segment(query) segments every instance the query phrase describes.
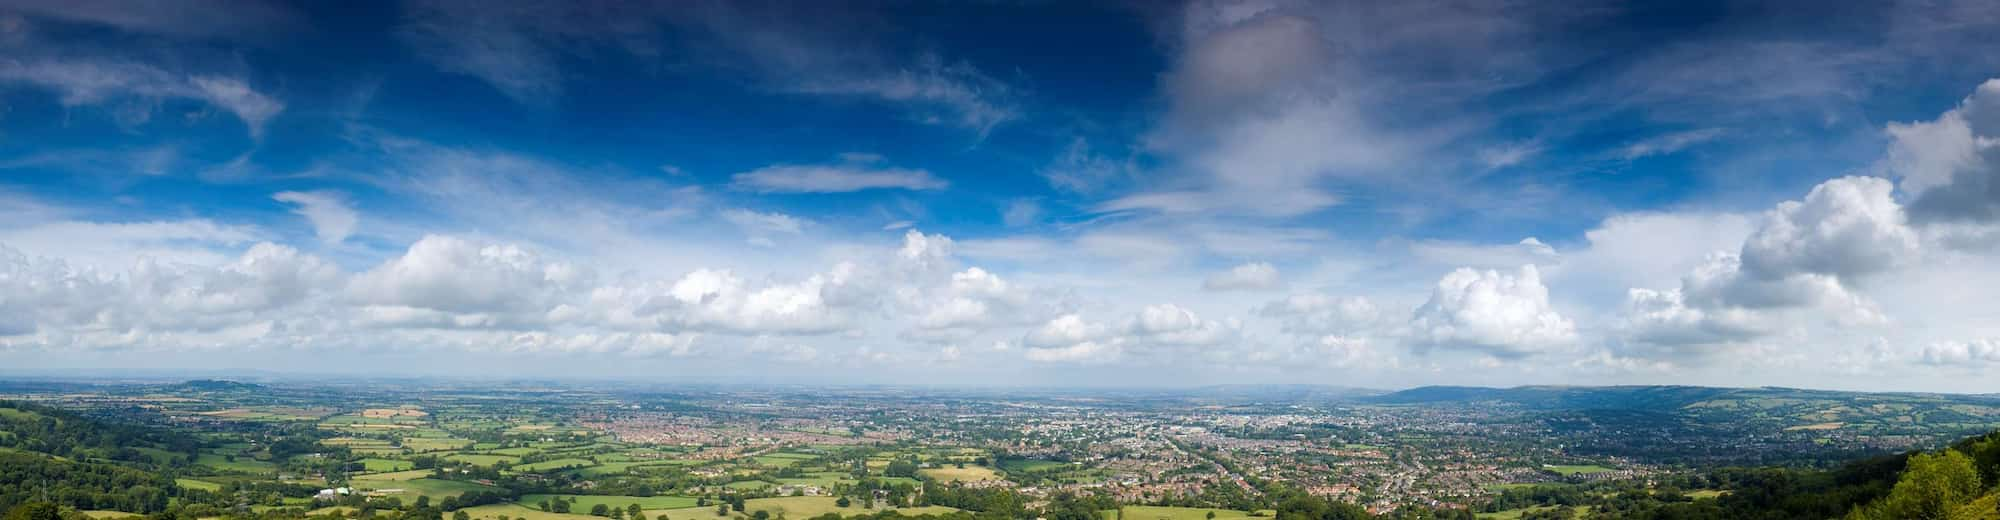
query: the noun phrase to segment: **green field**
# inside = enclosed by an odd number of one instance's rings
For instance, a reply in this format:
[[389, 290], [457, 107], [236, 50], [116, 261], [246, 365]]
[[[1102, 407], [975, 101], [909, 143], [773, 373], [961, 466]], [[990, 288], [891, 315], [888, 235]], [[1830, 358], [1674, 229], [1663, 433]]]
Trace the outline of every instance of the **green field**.
[[518, 462], [519, 458], [503, 455], [475, 454], [454, 454], [445, 456], [445, 459], [455, 461], [465, 462], [479, 466], [493, 466], [504, 463], [511, 464]]
[[474, 519], [485, 519], [489, 520], [504, 517], [512, 519], [539, 520], [602, 520], [602, 517], [572, 513], [568, 514], [544, 512], [534, 507], [509, 503], [507, 504], [494, 504], [461, 509]]
[[208, 453], [201, 453], [195, 462], [198, 464], [205, 465], [224, 471], [257, 474], [266, 474], [276, 471], [276, 466], [271, 463], [257, 460], [247, 456], [237, 456], [234, 461], [230, 461], [223, 455]]
[[1614, 468], [1597, 465], [1544, 465], [1543, 469], [1555, 472], [1564, 476], [1568, 476], [1580, 474], [1596, 473], [1614, 471]]
[[635, 503], [640, 505], [642, 510], [659, 510], [695, 507], [697, 499], [692, 497], [676, 496], [654, 496], [650, 497], [599, 495], [561, 495], [532, 494], [522, 496], [516, 503], [525, 507], [538, 510], [537, 503], [558, 496], [575, 500], [571, 507], [571, 512], [588, 512], [595, 504], [603, 504], [608, 507], [623, 508]]
[[1009, 459], [1000, 462], [1001, 469], [1010, 472], [1028, 472], [1058, 468], [1070, 466], [1069, 464], [1058, 461], [1026, 459]]
[[428, 469], [421, 470], [412, 470], [396, 472], [377, 473], [352, 476], [352, 480], [357, 481], [406, 481], [430, 477], [435, 471]]
[[1213, 512], [1216, 519], [1247, 518], [1251, 516], [1249, 512], [1237, 510], [1179, 507], [1143, 506], [1125, 506], [1119, 512], [1119, 520], [1203, 520], [1207, 518], [1209, 513]]
[[223, 486], [217, 483], [186, 478], [175, 478], [175, 483], [182, 488], [209, 491], [217, 491], [221, 490]]
[[[455, 496], [472, 491], [501, 489], [467, 482], [424, 478], [395, 481], [385, 480], [355, 480], [352, 485], [363, 490], [370, 490], [387, 493], [393, 496], [404, 496], [406, 502], [418, 495], [429, 496], [434, 501], [447, 497]], [[402, 492], [390, 492], [399, 488]]]
[[[781, 515], [786, 518], [803, 519], [830, 513], [836, 513], [846, 516], [871, 515], [881, 511], [893, 511], [909, 516], [928, 514], [941, 515], [959, 510], [954, 508], [938, 506], [903, 508], [886, 508], [868, 509], [855, 505], [845, 508], [837, 507], [835, 497], [781, 497], [753, 499], [745, 501], [745, 513], [733, 513], [729, 516], [733, 519], [747, 518], [746, 512], [767, 511], [774, 518]], [[692, 507], [663, 510], [648, 510], [644, 512], [649, 519], [665, 513], [671, 520], [720, 520], [713, 507]]]
[[413, 468], [414, 464], [409, 461], [378, 458], [364, 458], [359, 461], [368, 472], [386, 472], [405, 471]]
[[574, 458], [563, 458], [516, 466], [512, 469], [518, 471], [537, 472], [555, 469], [587, 467], [597, 465], [589, 460]]

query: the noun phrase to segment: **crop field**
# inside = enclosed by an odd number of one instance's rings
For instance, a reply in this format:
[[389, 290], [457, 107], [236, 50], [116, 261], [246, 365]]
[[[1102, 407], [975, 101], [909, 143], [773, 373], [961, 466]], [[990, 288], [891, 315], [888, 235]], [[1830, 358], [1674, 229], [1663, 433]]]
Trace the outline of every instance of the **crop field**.
[[930, 479], [946, 482], [966, 482], [988, 480], [1000, 480], [1001, 476], [993, 470], [985, 467], [968, 465], [963, 468], [949, 467], [923, 469], [919, 472]]

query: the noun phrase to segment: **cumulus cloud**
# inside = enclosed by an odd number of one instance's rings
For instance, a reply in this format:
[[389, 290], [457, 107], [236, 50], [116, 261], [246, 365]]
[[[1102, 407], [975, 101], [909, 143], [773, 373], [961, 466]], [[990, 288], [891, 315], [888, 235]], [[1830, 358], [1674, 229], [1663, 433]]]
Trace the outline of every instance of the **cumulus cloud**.
[[1892, 141], [1883, 163], [1887, 170], [1901, 179], [1901, 188], [1914, 197], [1909, 207], [1910, 217], [1921, 222], [1965, 222], [1994, 223], [2000, 220], [2000, 79], [1991, 79], [1982, 84], [1956, 107], [1932, 121], [1888, 124], [1885, 131]]
[[762, 193], [830, 193], [851, 192], [875, 189], [936, 190], [947, 188], [949, 183], [924, 170], [877, 166], [868, 163], [875, 161], [849, 161], [837, 163], [812, 165], [778, 164], [736, 174], [732, 177], [732, 185], [737, 188]]
[[1519, 357], [1545, 352], [1574, 342], [1577, 338], [1575, 325], [1552, 308], [1538, 270], [1532, 265], [1524, 265], [1514, 274], [1461, 268], [1440, 279], [1427, 302], [1417, 309], [1410, 323], [1415, 341], [1424, 347], [1467, 349], [1502, 357]]
[[1871, 301], [1853, 291], [1853, 285], [1912, 261], [1919, 253], [1919, 235], [1907, 225], [1902, 207], [1892, 197], [1893, 186], [1885, 179], [1870, 177], [1842, 177], [1823, 182], [1798, 201], [1785, 201], [1766, 214], [1737, 252], [1717, 252], [1681, 278], [1680, 288], [1666, 291], [1637, 289], [1628, 293], [1625, 331], [1630, 341], [1664, 350], [1647, 355], [1676, 355], [1688, 353], [1686, 348], [1746, 341], [1777, 331], [1785, 310], [1805, 308], [1829, 309], [1838, 324], [1876, 324], [1887, 320]]
[[308, 219], [317, 235], [323, 242], [330, 244], [340, 243], [353, 233], [358, 222], [358, 213], [347, 204], [345, 197], [338, 193], [329, 191], [308, 192], [287, 191], [274, 194], [272, 199], [295, 205], [292, 212]]
[[0, 308], [10, 317], [0, 323], [0, 335], [40, 334], [69, 337], [81, 334], [117, 335], [144, 331], [210, 331], [248, 325], [274, 317], [273, 313], [327, 293], [344, 279], [339, 270], [329, 262], [281, 245], [258, 243], [227, 263], [214, 266], [163, 262], [143, 259], [123, 271], [71, 265], [58, 259], [34, 258], [0, 244]]
[[1203, 319], [1190, 310], [1173, 304], [1156, 304], [1144, 307], [1119, 324], [1091, 321], [1076, 313], [1064, 314], [1048, 321], [1024, 334], [1021, 343], [1027, 347], [1022, 354], [1031, 361], [1090, 363], [1108, 362], [1132, 354], [1143, 354], [1150, 361], [1172, 360], [1193, 353], [1187, 349], [1222, 345], [1239, 336], [1243, 324], [1233, 319], [1220, 321]]
[[1278, 270], [1269, 263], [1255, 262], [1239, 265], [1227, 271], [1215, 274], [1204, 281], [1203, 288], [1210, 291], [1240, 291], [1272, 290], [1279, 288], [1282, 284]]
[[[501, 325], [490, 320], [535, 319], [564, 300], [569, 292], [590, 286], [594, 276], [590, 270], [568, 263], [547, 261], [527, 249], [513, 244], [485, 243], [451, 236], [427, 235], [410, 246], [404, 254], [356, 276], [347, 291], [356, 302], [378, 307], [373, 315], [388, 322], [427, 321], [436, 313], [467, 316], [474, 325]], [[464, 321], [453, 317], [452, 322]]]
[[1921, 361], [1927, 364], [1945, 366], [1973, 366], [2000, 363], [2000, 340], [1988, 339], [1967, 341], [1947, 341], [1934, 343], [1926, 346], [1921, 353]]

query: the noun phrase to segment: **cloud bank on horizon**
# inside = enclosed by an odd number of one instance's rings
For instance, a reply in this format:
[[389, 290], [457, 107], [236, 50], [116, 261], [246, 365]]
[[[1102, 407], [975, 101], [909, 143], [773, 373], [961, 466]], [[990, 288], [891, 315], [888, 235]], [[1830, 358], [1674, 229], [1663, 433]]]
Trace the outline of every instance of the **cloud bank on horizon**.
[[787, 382], [1170, 385], [1303, 382], [1360, 386], [1667, 383], [1993, 392], [2000, 356], [2000, 82], [2000, 9], [1988, 2], [1886, 2], [1825, 14], [1774, 3], [1484, 5], [1229, 1], [1138, 7], [1123, 4], [901, 5], [404, 1], [363, 6], [254, 1], [136, 16], [115, 5], [0, 0], [0, 365], [23, 368], [249, 368], [309, 372]]

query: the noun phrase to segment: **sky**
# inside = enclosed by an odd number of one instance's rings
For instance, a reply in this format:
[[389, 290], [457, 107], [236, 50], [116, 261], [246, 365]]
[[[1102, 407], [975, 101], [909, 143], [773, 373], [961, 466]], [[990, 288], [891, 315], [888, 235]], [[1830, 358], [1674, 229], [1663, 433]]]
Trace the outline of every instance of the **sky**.
[[248, 369], [307, 374], [846, 384], [1129, 386], [1301, 383], [1349, 386], [1674, 384], [2000, 393], [2000, 110], [2000, 4], [1985, 1], [1789, 2], [717, 2], [359, 2], [0, 0], [0, 366], [18, 372], [88, 369]]

